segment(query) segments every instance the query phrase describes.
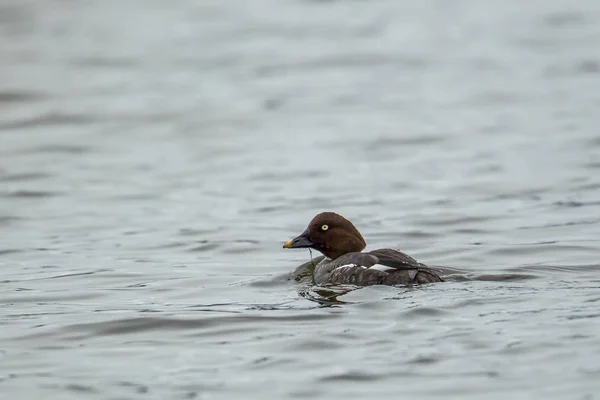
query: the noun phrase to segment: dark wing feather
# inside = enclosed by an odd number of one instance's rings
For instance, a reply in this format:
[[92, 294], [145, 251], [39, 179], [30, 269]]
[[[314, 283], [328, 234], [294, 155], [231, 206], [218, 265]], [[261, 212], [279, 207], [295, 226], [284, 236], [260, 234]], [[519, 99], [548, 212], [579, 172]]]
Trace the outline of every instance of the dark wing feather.
[[[348, 253], [332, 261], [333, 270], [329, 278], [331, 283], [342, 284], [352, 284], [364, 286], [379, 284], [384, 284], [389, 285], [419, 283], [438, 282], [443, 280], [433, 270], [409, 256], [393, 249], [382, 249], [364, 253]], [[386, 271], [382, 271], [375, 269], [368, 269], [372, 266], [377, 264], [384, 265], [395, 269]]]
[[378, 257], [368, 253], [356, 252], [351, 252], [343, 255], [332, 261], [331, 264], [334, 267], [338, 267], [346, 265], [353, 264], [360, 267], [364, 267], [368, 268], [378, 263], [379, 261]]
[[[438, 282], [443, 281], [435, 271], [424, 264], [417, 261], [409, 255], [393, 249], [379, 249], [367, 253], [376, 256], [379, 260], [378, 264], [379, 264], [395, 268], [398, 272], [405, 271], [413, 271], [408, 275], [413, 282], [418, 283]], [[392, 270], [387, 272], [390, 275], [389, 282], [406, 279], [399, 276], [395, 277]]]
[[406, 254], [396, 250], [392, 249], [379, 249], [368, 252], [367, 254], [373, 255], [379, 259], [378, 263], [386, 266], [391, 267], [402, 270], [421, 268], [427, 268], [427, 266], [417, 261], [413, 258]]

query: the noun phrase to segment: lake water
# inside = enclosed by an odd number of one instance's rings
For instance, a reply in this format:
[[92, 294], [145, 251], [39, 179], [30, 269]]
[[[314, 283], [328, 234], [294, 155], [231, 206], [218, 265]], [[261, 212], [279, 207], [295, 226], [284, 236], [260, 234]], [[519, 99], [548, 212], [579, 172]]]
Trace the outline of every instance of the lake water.
[[[94, 0], [80, 1], [3, 0], [0, 6], [0, 399], [216, 399], [315, 398], [600, 399], [600, 1], [559, 1], [359, 1], [289, 0], [223, 1]], [[336, 303], [320, 304], [318, 290], [289, 278], [296, 267], [311, 258], [307, 250], [284, 250], [281, 245], [301, 232], [316, 213], [336, 210], [354, 222], [372, 248], [396, 246], [426, 264], [448, 268], [447, 282], [415, 288], [369, 287], [339, 296]]]

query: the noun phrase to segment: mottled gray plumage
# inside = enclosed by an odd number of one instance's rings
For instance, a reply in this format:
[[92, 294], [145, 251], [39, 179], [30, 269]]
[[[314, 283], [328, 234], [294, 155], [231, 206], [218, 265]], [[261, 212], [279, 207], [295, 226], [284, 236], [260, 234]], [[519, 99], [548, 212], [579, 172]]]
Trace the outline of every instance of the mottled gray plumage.
[[[334, 260], [326, 258], [315, 267], [314, 275], [315, 283], [320, 285], [325, 284], [351, 284], [360, 286], [381, 285], [418, 284], [443, 281], [434, 270], [418, 262], [411, 257], [401, 252], [391, 249], [381, 249], [368, 252], [354, 252], [343, 255]], [[371, 267], [379, 265], [391, 268], [383, 271]]]

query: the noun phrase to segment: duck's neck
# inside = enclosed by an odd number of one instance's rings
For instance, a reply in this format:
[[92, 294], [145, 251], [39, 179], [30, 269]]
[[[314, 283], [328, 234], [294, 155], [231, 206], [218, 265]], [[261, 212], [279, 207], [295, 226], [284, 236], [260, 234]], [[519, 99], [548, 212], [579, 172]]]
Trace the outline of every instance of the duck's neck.
[[327, 257], [334, 260], [343, 255], [349, 253], [360, 252], [366, 247], [366, 243], [360, 234], [358, 236], [352, 235], [348, 235], [338, 236], [332, 245], [326, 245], [322, 246], [319, 250]]

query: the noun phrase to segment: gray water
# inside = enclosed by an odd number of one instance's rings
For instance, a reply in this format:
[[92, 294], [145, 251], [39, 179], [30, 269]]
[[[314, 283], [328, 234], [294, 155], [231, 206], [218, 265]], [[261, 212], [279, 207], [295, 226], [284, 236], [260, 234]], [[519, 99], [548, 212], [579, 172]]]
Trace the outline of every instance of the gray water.
[[[89, 0], [83, 1], [3, 0], [0, 6], [0, 399], [134, 399], [399, 398], [518, 399], [556, 398], [589, 400], [600, 399], [600, 112], [600, 1], [558, 1], [317, 1], [299, 0], [213, 1]], [[320, 292], [289, 277], [297, 266], [311, 259], [307, 251], [282, 250], [282, 244], [301, 232], [316, 212], [337, 211], [354, 222], [372, 248], [396, 246], [426, 264], [447, 268], [447, 282], [415, 288], [375, 287], [355, 290], [323, 304]]]

